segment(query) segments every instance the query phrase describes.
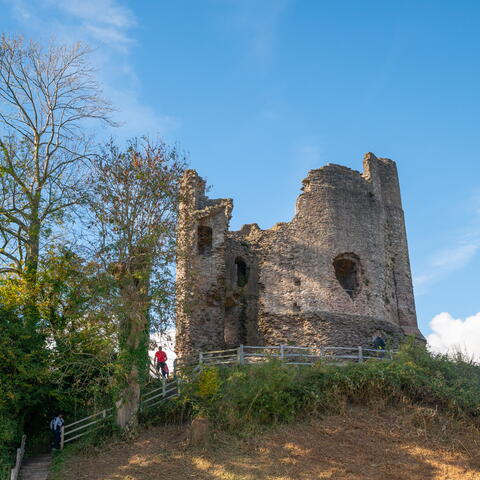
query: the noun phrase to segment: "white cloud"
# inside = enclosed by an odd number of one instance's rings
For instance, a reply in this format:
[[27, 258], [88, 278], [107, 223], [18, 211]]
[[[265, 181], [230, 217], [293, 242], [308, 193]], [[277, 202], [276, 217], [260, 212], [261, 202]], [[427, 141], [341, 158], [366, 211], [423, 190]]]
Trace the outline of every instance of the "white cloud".
[[480, 312], [464, 319], [455, 319], [449, 312], [444, 312], [437, 315], [431, 320], [430, 325], [432, 333], [427, 336], [427, 341], [429, 346], [433, 351], [443, 353], [453, 353], [460, 351], [475, 359], [480, 362]]
[[137, 21], [132, 11], [122, 5], [116, 0], [72, 0], [68, 1], [56, 0], [40, 0], [34, 3], [26, 0], [5, 0], [9, 4], [16, 19], [34, 30], [46, 29], [48, 35], [57, 34], [71, 38], [71, 34], [87, 33], [92, 37], [115, 48], [123, 44], [133, 43], [133, 39], [129, 35], [129, 29], [137, 25]]
[[432, 273], [427, 273], [416, 276], [413, 277], [413, 282], [415, 289], [425, 286], [432, 282], [435, 277]]
[[27, 35], [46, 40], [53, 36], [60, 42], [68, 43], [81, 41], [95, 48], [92, 59], [98, 71], [98, 76], [104, 87], [105, 97], [111, 100], [118, 113], [113, 117], [122, 126], [112, 132], [115, 136], [126, 137], [137, 135], [164, 135], [178, 127], [180, 122], [168, 115], [159, 114], [147, 103], [141, 100], [141, 82], [136, 73], [130, 56], [132, 50], [137, 43], [133, 34], [138, 22], [134, 13], [119, 0], [40, 0], [34, 3], [23, 0], [5, 0], [10, 5], [13, 14]]
[[90, 25], [86, 24], [85, 27], [88, 32], [92, 34], [93, 37], [102, 42], [110, 45], [116, 48], [124, 48], [125, 45], [133, 43], [133, 40], [126, 35], [118, 29], [110, 26], [106, 26]]
[[480, 190], [472, 192], [465, 200], [463, 209], [470, 214], [471, 221], [459, 231], [455, 232], [456, 238], [452, 246], [441, 248], [431, 255], [422, 271], [414, 276], [413, 281], [417, 295], [425, 293], [430, 285], [442, 280], [452, 273], [461, 269], [473, 261], [480, 250]]
[[71, 0], [68, 2], [61, 0], [48, 0], [48, 3], [55, 5], [59, 8], [76, 16], [88, 22], [98, 23], [102, 23], [119, 28], [123, 28], [130, 27], [136, 24], [136, 20], [132, 12], [127, 8], [121, 5], [115, 0]]
[[248, 45], [248, 53], [256, 60], [262, 64], [268, 63], [271, 57], [276, 38], [278, 23], [282, 14], [285, 10], [288, 4], [289, 0], [263, 0], [260, 2], [257, 0], [244, 0], [240, 2], [232, 0], [229, 2], [233, 10], [231, 16], [227, 21], [227, 27], [241, 32], [246, 40], [246, 45]]
[[446, 249], [436, 253], [432, 258], [431, 263], [431, 267], [446, 270], [458, 269], [463, 267], [473, 258], [480, 246], [480, 244], [472, 243], [470, 244], [461, 244], [453, 248]]
[[429, 260], [425, 271], [418, 275], [414, 275], [413, 282], [417, 294], [421, 294], [425, 293], [430, 285], [442, 280], [455, 271], [459, 270], [468, 264], [475, 256], [480, 248], [480, 241], [474, 238], [471, 238], [466, 241], [459, 242], [456, 246], [439, 250], [433, 254]]

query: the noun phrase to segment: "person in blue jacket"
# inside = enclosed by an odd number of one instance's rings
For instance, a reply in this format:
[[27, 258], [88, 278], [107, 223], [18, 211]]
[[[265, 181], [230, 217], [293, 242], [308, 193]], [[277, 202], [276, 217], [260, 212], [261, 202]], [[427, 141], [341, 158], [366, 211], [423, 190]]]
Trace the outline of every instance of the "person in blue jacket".
[[60, 449], [61, 439], [61, 434], [62, 428], [64, 425], [63, 413], [58, 413], [58, 415], [53, 418], [50, 423], [50, 429], [53, 433], [54, 438], [53, 439], [53, 448], [56, 449]]

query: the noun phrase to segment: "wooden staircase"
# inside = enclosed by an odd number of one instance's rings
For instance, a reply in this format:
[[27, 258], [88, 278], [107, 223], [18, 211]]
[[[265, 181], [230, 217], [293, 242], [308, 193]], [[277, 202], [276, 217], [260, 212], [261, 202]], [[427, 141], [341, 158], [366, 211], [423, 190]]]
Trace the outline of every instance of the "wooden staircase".
[[39, 455], [25, 459], [25, 460], [22, 464], [19, 475], [19, 480], [47, 480], [49, 469], [51, 462], [52, 458], [51, 453]]

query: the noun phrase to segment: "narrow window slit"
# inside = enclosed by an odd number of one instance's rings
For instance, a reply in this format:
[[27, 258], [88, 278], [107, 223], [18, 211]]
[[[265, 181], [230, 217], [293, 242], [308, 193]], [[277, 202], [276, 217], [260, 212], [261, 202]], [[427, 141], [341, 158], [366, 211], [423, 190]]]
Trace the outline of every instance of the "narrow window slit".
[[248, 281], [248, 269], [247, 265], [243, 259], [239, 257], [238, 256], [235, 260], [236, 268], [237, 282], [237, 286], [242, 287], [246, 285]]
[[197, 230], [198, 240], [198, 253], [201, 255], [210, 255], [212, 251], [212, 228], [207, 226], [200, 225]]

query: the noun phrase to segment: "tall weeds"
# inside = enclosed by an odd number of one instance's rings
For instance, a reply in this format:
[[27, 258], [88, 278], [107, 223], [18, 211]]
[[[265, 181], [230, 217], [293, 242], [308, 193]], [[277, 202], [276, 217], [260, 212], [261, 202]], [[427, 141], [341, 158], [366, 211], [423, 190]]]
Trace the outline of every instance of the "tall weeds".
[[209, 417], [216, 426], [231, 432], [246, 433], [259, 427], [320, 415], [340, 412], [347, 403], [365, 405], [381, 403], [391, 405], [406, 402], [429, 406], [458, 417], [467, 418], [480, 425], [480, 367], [459, 354], [455, 358], [429, 353], [423, 345], [411, 340], [403, 345], [392, 361], [371, 360], [361, 364], [331, 365], [319, 363], [311, 367], [286, 365], [278, 361], [271, 361], [255, 365], [226, 368], [210, 367], [185, 385], [178, 405], [185, 411]]

